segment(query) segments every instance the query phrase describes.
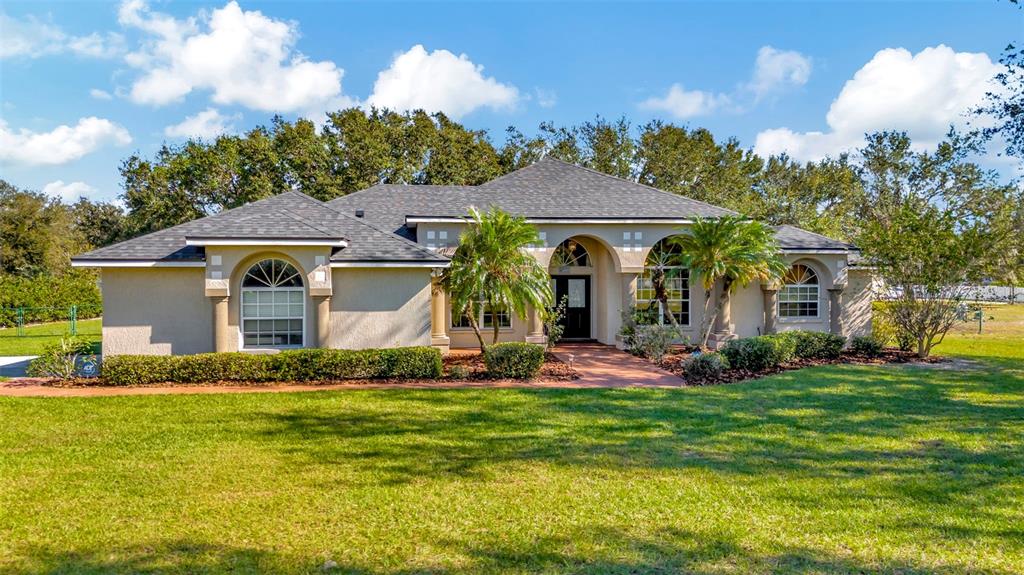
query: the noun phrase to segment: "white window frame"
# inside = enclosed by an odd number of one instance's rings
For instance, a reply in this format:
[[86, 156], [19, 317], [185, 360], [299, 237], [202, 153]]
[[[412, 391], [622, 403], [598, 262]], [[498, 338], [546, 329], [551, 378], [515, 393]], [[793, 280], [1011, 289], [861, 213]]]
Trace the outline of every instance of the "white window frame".
[[[249, 266], [239, 283], [239, 312], [238, 333], [239, 349], [245, 351], [296, 349], [305, 348], [307, 339], [307, 320], [306, 283], [297, 267], [286, 260], [279, 258], [268, 258], [284, 262], [293, 267], [299, 275], [302, 287], [242, 287], [246, 277], [251, 269], [265, 260], [258, 261]], [[301, 319], [301, 344], [275, 345], [257, 344], [249, 345], [245, 344], [245, 321], [272, 320], [291, 320]], [[295, 292], [300, 293], [302, 308], [301, 318], [292, 316], [284, 317], [279, 316], [265, 317], [248, 317], [245, 313], [245, 295], [249, 292], [291, 293]], [[289, 295], [288, 307], [292, 306]]]
[[[813, 284], [785, 284], [780, 288], [777, 296], [776, 311], [779, 320], [793, 322], [818, 320], [821, 316], [821, 275], [812, 267], [806, 264], [798, 263], [792, 265], [790, 269], [799, 265], [809, 270], [818, 282]], [[783, 314], [783, 303], [806, 304], [813, 303], [815, 311], [814, 315], [793, 315]], [[783, 300], [784, 294], [788, 294], [790, 290], [797, 290], [798, 298]], [[813, 292], [813, 299], [809, 294]]]
[[[490, 315], [485, 313], [486, 302], [482, 301], [475, 302], [480, 308], [477, 318], [478, 324], [481, 330], [493, 330], [493, 326], [484, 325]], [[464, 326], [456, 325], [456, 320], [460, 319], [460, 315], [455, 313], [453, 309], [449, 305], [449, 316], [450, 314], [449, 328], [456, 331], [472, 331], [472, 327], [468, 325]], [[500, 326], [498, 331], [512, 331], [514, 328], [513, 317], [514, 315], [510, 309], [505, 312], [508, 316], [509, 320], [508, 326]]]
[[[680, 302], [685, 302], [686, 322], [679, 322], [679, 326], [690, 327], [692, 320], [692, 298], [690, 282], [690, 271], [688, 267], [684, 266], [664, 266], [663, 269], [667, 272], [674, 269], [687, 270], [686, 285], [685, 292], [691, 296], [684, 299], [669, 299], [669, 302], [677, 301]], [[640, 299], [640, 293], [645, 280], [645, 276], [649, 276], [649, 271], [655, 268], [645, 265], [644, 272], [637, 277], [637, 286], [634, 295], [634, 306], [639, 307], [642, 303], [646, 304], [655, 300], [647, 299]], [[665, 315], [662, 302], [658, 301], [658, 325], [665, 325]], [[654, 291], [652, 286], [649, 290]]]

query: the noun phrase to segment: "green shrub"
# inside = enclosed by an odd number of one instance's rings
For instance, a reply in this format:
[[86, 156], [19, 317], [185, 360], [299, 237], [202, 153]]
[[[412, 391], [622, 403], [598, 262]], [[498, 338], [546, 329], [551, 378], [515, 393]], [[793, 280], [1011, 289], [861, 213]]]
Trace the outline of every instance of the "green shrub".
[[683, 363], [683, 372], [688, 382], [700, 385], [717, 380], [729, 367], [728, 359], [723, 355], [719, 353], [700, 353], [692, 356]]
[[27, 375], [34, 377], [47, 377], [65, 380], [74, 378], [78, 374], [79, 362], [80, 358], [92, 356], [92, 342], [76, 337], [67, 337], [45, 347], [40, 356], [31, 361], [27, 369]]
[[883, 346], [892, 345], [903, 351], [909, 351], [915, 348], [916, 339], [913, 335], [900, 328], [892, 318], [892, 307], [891, 302], [873, 302], [872, 334]]
[[496, 378], [504, 378], [527, 379], [535, 377], [539, 372], [544, 360], [544, 348], [538, 345], [522, 342], [508, 342], [492, 345], [485, 349], [484, 356], [485, 365], [489, 374]]
[[0, 273], [0, 327], [11, 327], [16, 325], [18, 307], [25, 308], [25, 321], [29, 323], [62, 321], [68, 320], [69, 308], [74, 305], [78, 307], [78, 319], [85, 319], [99, 316], [103, 308], [96, 273], [90, 270], [74, 269], [59, 276], [43, 275], [29, 278]]
[[761, 371], [778, 366], [793, 359], [796, 346], [795, 340], [791, 337], [779, 334], [753, 337], [729, 341], [720, 351], [726, 358], [732, 368], [754, 371]]
[[871, 357], [876, 357], [881, 355], [884, 345], [879, 339], [873, 336], [860, 336], [852, 338], [850, 348], [855, 354]]
[[437, 379], [442, 373], [441, 353], [436, 349], [427, 347], [409, 347], [405, 348], [356, 350], [310, 349], [287, 350], [277, 354], [216, 353], [176, 356], [155, 356], [123, 355], [107, 358], [103, 364], [103, 376], [110, 385], [140, 385], [163, 382], [180, 383], [196, 383], [226, 381], [265, 382], [282, 381], [325, 381], [347, 379], [372, 379], [389, 378], [412, 379]]
[[794, 357], [802, 359], [835, 359], [839, 357], [846, 342], [844, 337], [825, 332], [795, 330], [780, 333], [769, 337], [787, 337], [793, 340], [795, 346], [794, 351]]

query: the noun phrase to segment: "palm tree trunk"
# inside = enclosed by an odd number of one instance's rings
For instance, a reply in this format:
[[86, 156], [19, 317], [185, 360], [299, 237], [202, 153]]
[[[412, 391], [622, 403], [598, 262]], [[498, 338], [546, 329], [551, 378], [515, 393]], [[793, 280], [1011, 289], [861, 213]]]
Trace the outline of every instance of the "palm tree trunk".
[[480, 346], [481, 352], [485, 351], [486, 347], [486, 344], [482, 335], [479, 324], [477, 320], [473, 315], [467, 314], [466, 316], [469, 321], [471, 326], [478, 341]]
[[500, 327], [498, 321], [498, 314], [496, 310], [495, 306], [491, 305], [491, 317], [492, 321], [493, 331], [492, 345], [498, 343], [499, 335], [499, 331]]
[[707, 348], [707, 343], [714, 325], [714, 322], [717, 317], [717, 307], [714, 314], [710, 314], [710, 309], [712, 290], [706, 288], [704, 295], [704, 310], [702, 328], [702, 333], [700, 343], [701, 348]]

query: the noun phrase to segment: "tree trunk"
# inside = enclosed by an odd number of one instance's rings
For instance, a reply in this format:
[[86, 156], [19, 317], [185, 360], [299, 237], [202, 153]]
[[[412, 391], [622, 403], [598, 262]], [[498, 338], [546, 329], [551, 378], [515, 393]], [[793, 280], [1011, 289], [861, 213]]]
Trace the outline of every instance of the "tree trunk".
[[466, 315], [466, 316], [470, 323], [470, 325], [473, 330], [475, 335], [478, 340], [480, 346], [481, 352], [485, 351], [486, 345], [483, 336], [476, 318], [469, 314]]
[[714, 325], [714, 321], [717, 316], [717, 311], [713, 314], [710, 313], [710, 307], [712, 290], [706, 288], [705, 293], [704, 312], [702, 326], [702, 334], [700, 342], [700, 348], [707, 348], [707, 343]]
[[498, 320], [498, 314], [496, 310], [496, 307], [492, 305], [491, 308], [491, 317], [492, 321], [493, 331], [492, 345], [498, 343], [500, 326]]

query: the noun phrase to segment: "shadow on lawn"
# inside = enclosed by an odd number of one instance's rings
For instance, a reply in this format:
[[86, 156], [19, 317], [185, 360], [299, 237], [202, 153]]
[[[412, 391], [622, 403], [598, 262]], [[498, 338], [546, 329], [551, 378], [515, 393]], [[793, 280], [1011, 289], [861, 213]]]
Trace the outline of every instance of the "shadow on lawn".
[[[811, 574], [911, 574], [968, 575], [984, 573], [1000, 575], [1008, 572], [919, 563], [907, 559], [875, 561], [860, 560], [851, 554], [839, 556], [801, 547], [784, 547], [774, 554], [753, 553], [738, 536], [710, 535], [675, 529], [663, 529], [646, 536], [634, 536], [613, 527], [580, 528], [569, 535], [537, 538], [521, 548], [499, 543], [486, 543], [476, 536], [473, 542], [450, 540], [436, 544], [446, 550], [446, 558], [458, 557], [456, 566], [434, 565], [409, 565], [398, 568], [382, 569], [338, 562], [328, 565], [330, 552], [317, 556], [289, 556], [254, 548], [240, 548], [183, 541], [165, 542], [142, 546], [85, 552], [57, 552], [44, 548], [34, 548], [25, 555], [30, 558], [26, 568], [8, 571], [12, 573], [255, 573], [280, 572], [333, 573], [353, 575], [410, 575], [414, 574], [457, 575], [505, 572], [563, 574], [588, 573], [616, 574], [679, 573], [710, 575], [725, 572]], [[502, 540], [500, 534], [490, 534], [487, 540]]]
[[[1020, 394], [1024, 378], [1002, 373], [998, 377], [975, 373], [968, 382], [958, 380], [961, 374], [855, 367], [793, 371], [768, 380], [713, 388], [677, 390], [481, 390], [390, 392], [360, 392], [340, 402], [312, 402], [301, 409], [263, 413], [264, 437], [301, 463], [312, 465], [339, 464], [365, 472], [369, 482], [402, 484], [418, 478], [449, 474], [463, 478], [488, 477], [494, 466], [536, 461], [614, 469], [630, 468], [663, 469], [705, 468], [721, 473], [751, 476], [783, 472], [838, 479], [884, 474], [892, 477], [891, 494], [937, 504], [978, 488], [994, 488], [1017, 479], [1024, 468], [1024, 454], [1017, 443], [1006, 438], [1005, 422], [1024, 422], [1024, 401], [992, 404], [971, 403], [961, 391]], [[971, 450], [941, 438], [948, 433], [992, 439], [983, 450]]]

